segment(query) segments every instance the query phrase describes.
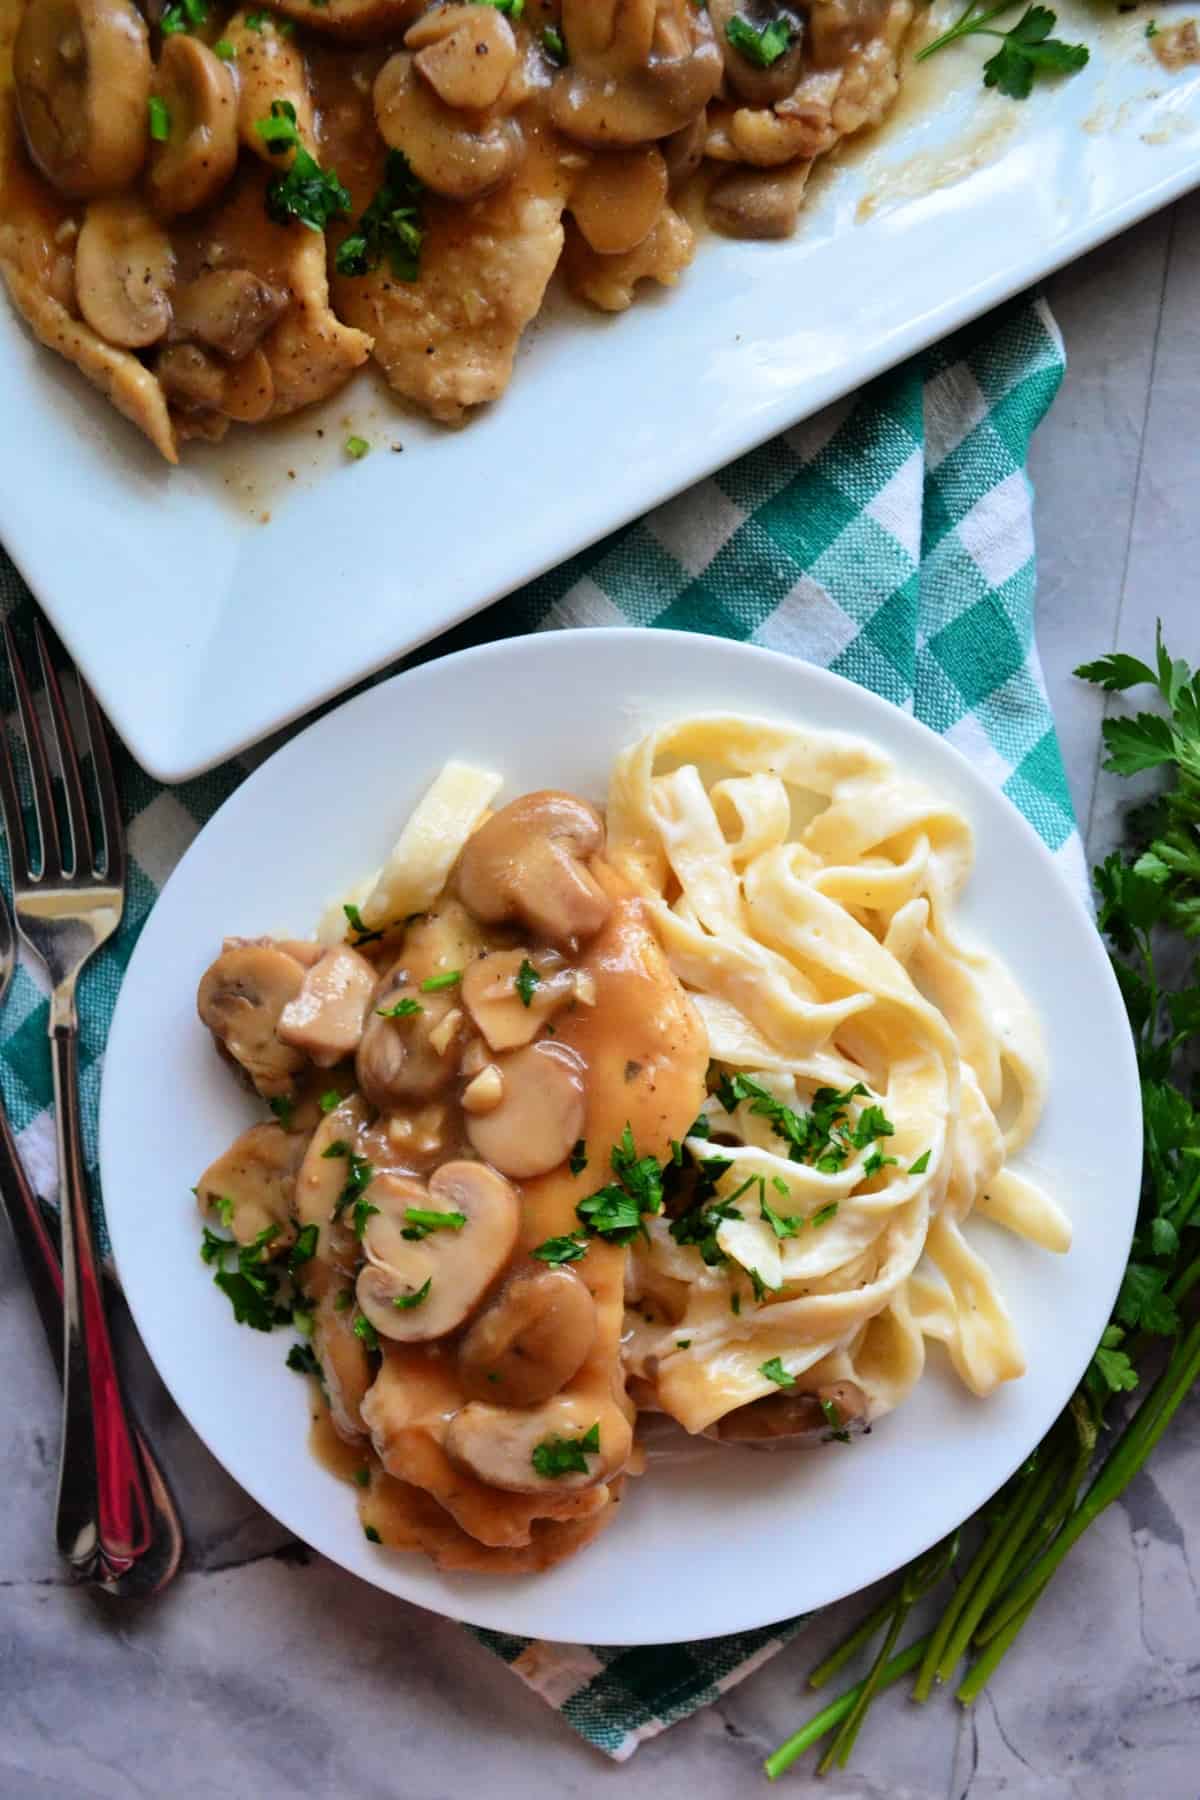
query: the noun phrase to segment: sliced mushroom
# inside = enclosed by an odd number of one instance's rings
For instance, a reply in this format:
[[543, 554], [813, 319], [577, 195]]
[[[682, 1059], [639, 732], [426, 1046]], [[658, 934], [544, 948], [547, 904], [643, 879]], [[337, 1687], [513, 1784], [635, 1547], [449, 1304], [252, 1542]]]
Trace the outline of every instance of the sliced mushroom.
[[562, 29], [571, 57], [551, 89], [550, 110], [555, 125], [570, 138], [597, 147], [615, 147], [649, 142], [682, 129], [700, 112], [719, 87], [723, 72], [723, 59], [706, 12], [689, 0], [562, 0]]
[[282, 1010], [277, 1030], [280, 1040], [302, 1051], [317, 1068], [329, 1068], [355, 1052], [362, 1036], [364, 1023], [376, 983], [376, 971], [364, 957], [349, 947], [341, 946], [328, 951], [306, 972], [299, 992]]
[[415, 77], [413, 56], [403, 52], [393, 55], [381, 69], [374, 85], [374, 109], [379, 130], [387, 145], [404, 153], [415, 175], [435, 192], [457, 199], [474, 199], [496, 187], [514, 172], [524, 152], [522, 127], [513, 118], [463, 114], [446, 105], [426, 84]]
[[220, 1207], [237, 1243], [250, 1245], [261, 1232], [273, 1225], [279, 1229], [271, 1242], [272, 1251], [286, 1247], [296, 1238], [291, 1216], [297, 1173], [304, 1151], [304, 1138], [285, 1132], [278, 1123], [261, 1123], [244, 1132], [202, 1174], [195, 1190], [202, 1213]]
[[13, 45], [13, 64], [17, 109], [30, 156], [54, 186], [68, 195], [88, 197], [125, 186], [136, 178], [146, 155], [151, 69], [146, 25], [131, 0], [28, 0]]
[[467, 1137], [478, 1155], [512, 1178], [525, 1179], [545, 1173], [563, 1163], [582, 1133], [585, 1115], [585, 1097], [582, 1061], [573, 1050], [551, 1041], [542, 1041], [497, 1059], [504, 1089], [498, 1105], [488, 1112], [465, 1115]]
[[236, 362], [249, 355], [288, 305], [288, 295], [275, 288], [247, 269], [213, 269], [175, 287], [172, 296], [173, 317], [169, 333], [169, 341], [195, 341]]
[[495, 952], [477, 959], [465, 969], [461, 986], [462, 1002], [492, 1051], [512, 1050], [531, 1042], [545, 1024], [575, 996], [575, 973], [557, 952], [517, 950]]
[[670, 188], [673, 192], [698, 169], [703, 159], [707, 130], [706, 113], [702, 110], [690, 124], [663, 141], [660, 146], [666, 164]]
[[167, 111], [167, 137], [152, 145], [148, 187], [157, 212], [168, 218], [196, 210], [212, 201], [232, 175], [238, 157], [237, 92], [232, 71], [205, 44], [189, 33], [171, 33], [163, 42], [156, 77], [157, 92]]
[[168, 236], [155, 218], [134, 195], [125, 195], [90, 201], [79, 235], [75, 263], [76, 295], [80, 313], [93, 330], [110, 344], [129, 349], [145, 348], [165, 336], [171, 316], [169, 292], [173, 271], [173, 255]]
[[[778, 5], [772, 0], [709, 0], [708, 9], [724, 58], [727, 81], [739, 98], [750, 106], [770, 107], [793, 92], [804, 70], [804, 19], [798, 7]], [[791, 34], [787, 48], [766, 67], [754, 61], [729, 40], [728, 27], [736, 16], [756, 29], [779, 22], [787, 26]], [[816, 12], [823, 9], [819, 2], [812, 10]]]
[[[598, 1485], [623, 1467], [632, 1449], [632, 1430], [623, 1413], [610, 1403], [583, 1395], [559, 1395], [534, 1408], [516, 1409], [472, 1400], [449, 1421], [444, 1442], [445, 1453], [454, 1463], [495, 1488], [518, 1493], [565, 1493]], [[561, 1445], [580, 1445], [578, 1456], [585, 1468], [565, 1466]], [[542, 1473], [533, 1458], [544, 1445], [549, 1455], [539, 1455], [538, 1463], [561, 1472]], [[595, 1427], [598, 1450], [581, 1448]]]
[[799, 209], [812, 165], [811, 161], [804, 160], [779, 169], [733, 169], [719, 177], [708, 194], [706, 209], [709, 222], [717, 230], [738, 239], [781, 239], [790, 236], [795, 229]]
[[463, 901], [475, 915], [489, 924], [518, 920], [565, 951], [596, 934], [611, 911], [609, 900], [587, 867], [587, 860], [603, 849], [604, 829], [597, 811], [575, 796], [550, 789], [522, 796], [495, 814], [468, 839], [460, 860], [456, 886]]
[[853, 1382], [843, 1381], [818, 1387], [815, 1392], [795, 1391], [769, 1395], [725, 1414], [706, 1434], [721, 1441], [751, 1444], [763, 1447], [807, 1447], [825, 1441], [835, 1429], [860, 1433], [867, 1425], [867, 1402], [862, 1390]]
[[668, 183], [666, 161], [654, 145], [604, 154], [592, 160], [572, 189], [570, 207], [576, 225], [592, 249], [602, 254], [621, 254], [633, 249], [650, 234], [666, 202]]
[[[359, 1153], [357, 1148], [368, 1112], [361, 1098], [355, 1094], [345, 1099], [322, 1119], [305, 1150], [295, 1183], [293, 1208], [301, 1229], [314, 1224], [318, 1230], [318, 1240], [313, 1259], [317, 1264], [328, 1263], [349, 1275], [358, 1259], [358, 1244], [348, 1206], [342, 1202], [354, 1168], [350, 1157]], [[312, 1286], [311, 1275], [305, 1276], [305, 1286]]]
[[409, 30], [405, 38], [406, 48], [414, 52], [414, 67], [444, 103], [452, 108], [480, 112], [496, 104], [517, 62], [517, 41], [508, 20], [494, 7], [475, 4], [451, 4], [432, 8]]
[[[409, 1179], [384, 1175], [372, 1184], [371, 1201], [379, 1210], [368, 1219], [362, 1241], [368, 1261], [357, 1280], [358, 1306], [381, 1336], [397, 1341], [422, 1342], [444, 1337], [470, 1317], [507, 1265], [515, 1246], [519, 1225], [519, 1207], [515, 1191], [497, 1171], [472, 1161], [445, 1162], [430, 1178], [427, 1191]], [[412, 1212], [448, 1215], [447, 1226], [433, 1227]]]
[[[448, 1037], [439, 1030], [451, 1012], [459, 1010], [454, 991], [426, 993], [408, 980], [404, 965], [396, 965], [375, 991], [356, 1056], [356, 1076], [369, 1101], [384, 1111], [408, 1102], [428, 1099], [446, 1089], [455, 1074], [458, 1029]], [[404, 1012], [405, 1002], [419, 1010]]]
[[262, 944], [239, 944], [225, 949], [204, 974], [197, 995], [198, 1016], [211, 1029], [219, 1047], [243, 1068], [261, 1095], [267, 1098], [289, 1095], [294, 1089], [294, 1077], [306, 1063], [303, 1054], [280, 1041], [275, 1032], [283, 1007], [298, 993], [305, 973], [300, 963], [279, 948]]
[[177, 344], [164, 347], [154, 359], [154, 372], [171, 404], [194, 421], [210, 414], [224, 421], [231, 419], [249, 423], [260, 421], [270, 413], [274, 392], [271, 365], [262, 350], [256, 349], [234, 365], [219, 360], [197, 344]]
[[340, 1437], [351, 1442], [363, 1438], [365, 1430], [360, 1407], [375, 1374], [364, 1341], [353, 1331], [352, 1291], [347, 1287], [337, 1287], [322, 1295], [315, 1308], [313, 1326], [313, 1349], [320, 1364], [332, 1422]]
[[223, 31], [233, 49], [238, 91], [237, 128], [242, 145], [274, 170], [279, 170], [284, 160], [272, 152], [257, 129], [257, 123], [269, 116], [273, 102], [283, 101], [293, 106], [301, 142], [313, 153], [316, 149], [313, 109], [305, 55], [290, 32], [281, 29], [273, 13], [235, 12]]
[[596, 1328], [596, 1307], [589, 1290], [571, 1269], [530, 1262], [517, 1270], [471, 1326], [459, 1346], [458, 1368], [467, 1397], [507, 1406], [537, 1405], [560, 1391], [580, 1369], [592, 1346]]

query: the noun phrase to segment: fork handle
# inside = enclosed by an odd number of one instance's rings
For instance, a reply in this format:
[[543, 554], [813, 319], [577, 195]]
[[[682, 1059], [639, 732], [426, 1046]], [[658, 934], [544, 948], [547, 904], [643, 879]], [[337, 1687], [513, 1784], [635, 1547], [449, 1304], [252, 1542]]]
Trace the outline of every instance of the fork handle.
[[150, 1570], [165, 1555], [164, 1536], [172, 1521], [163, 1515], [163, 1499], [173, 1519], [173, 1509], [156, 1468], [144, 1465], [125, 1411], [105, 1308], [100, 1265], [94, 1240], [82, 1149], [78, 1093], [77, 1028], [71, 1003], [69, 1019], [52, 1021], [50, 1036], [59, 1166], [63, 1253], [63, 1427], [56, 1529], [58, 1548], [78, 1576], [112, 1592], [149, 1591], [162, 1584]]

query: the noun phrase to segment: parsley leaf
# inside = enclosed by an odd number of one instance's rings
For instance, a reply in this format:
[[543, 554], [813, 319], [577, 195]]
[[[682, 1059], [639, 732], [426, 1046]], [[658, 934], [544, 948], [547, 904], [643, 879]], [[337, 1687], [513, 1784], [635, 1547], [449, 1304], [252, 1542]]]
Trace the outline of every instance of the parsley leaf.
[[355, 933], [353, 947], [358, 948], [369, 942], [381, 940], [384, 934], [382, 931], [368, 929], [363, 922], [358, 906], [351, 903], [344, 903], [343, 911], [350, 927]]
[[620, 1142], [610, 1152], [611, 1167], [617, 1179], [581, 1201], [576, 1208], [576, 1215], [589, 1232], [620, 1244], [628, 1243], [642, 1228], [643, 1216], [660, 1213], [663, 1203], [662, 1172], [656, 1158], [637, 1156], [631, 1128], [627, 1122]]
[[360, 277], [376, 269], [385, 258], [395, 279], [414, 284], [419, 278], [424, 231], [422, 209], [424, 186], [412, 172], [404, 153], [393, 149], [387, 153], [383, 181], [351, 232], [339, 243], [334, 260], [336, 270], [341, 276]]
[[268, 1102], [270, 1109], [285, 1132], [291, 1132], [294, 1119], [294, 1102], [291, 1098], [284, 1096], [274, 1096]]
[[542, 978], [536, 969], [528, 959], [523, 959], [514, 982], [514, 988], [523, 1006], [527, 1009], [531, 1006], [534, 990], [541, 982]]
[[760, 27], [756, 27], [738, 13], [726, 25], [726, 37], [731, 46], [749, 61], [761, 69], [769, 68], [787, 52], [794, 34], [791, 22], [782, 15]]
[[206, 0], [173, 0], [164, 7], [159, 21], [160, 29], [164, 36], [201, 28], [207, 22], [208, 10]]
[[548, 1238], [532, 1250], [531, 1254], [536, 1258], [552, 1266], [556, 1266], [581, 1260], [588, 1250], [588, 1241], [585, 1237], [569, 1235]]
[[830, 1440], [846, 1443], [851, 1441], [849, 1432], [844, 1427], [842, 1416], [835, 1402], [828, 1398], [820, 1398], [819, 1403], [830, 1429]]
[[404, 1217], [407, 1228], [401, 1232], [404, 1238], [418, 1241], [438, 1229], [459, 1231], [467, 1224], [467, 1217], [463, 1212], [409, 1207], [405, 1210]]
[[415, 1000], [410, 997], [404, 997], [398, 1001], [391, 1007], [377, 1008], [376, 1012], [378, 1016], [386, 1018], [404, 1018], [423, 1013], [425, 1009]]
[[454, 987], [461, 983], [463, 975], [462, 969], [454, 969], [425, 979], [420, 984], [420, 991], [427, 993], [443, 991]]
[[572, 1175], [578, 1175], [587, 1167], [588, 1159], [586, 1143], [584, 1139], [580, 1138], [576, 1142], [572, 1149], [568, 1158], [568, 1167]]
[[956, 40], [977, 34], [1000, 39], [1000, 48], [984, 63], [984, 84], [1014, 99], [1027, 99], [1037, 75], [1072, 74], [1088, 64], [1089, 50], [1082, 44], [1070, 45], [1049, 35], [1057, 22], [1055, 13], [1043, 5], [1029, 5], [1016, 24], [1006, 31], [994, 29], [991, 22], [1010, 10], [1022, 0], [999, 0], [993, 5], [980, 5], [978, 0], [969, 0], [955, 24], [916, 53], [915, 61], [923, 61]]
[[353, 1334], [360, 1339], [369, 1351], [376, 1351], [379, 1347], [378, 1335], [371, 1321], [364, 1315], [360, 1313], [355, 1316], [352, 1325]]
[[776, 1238], [785, 1239], [794, 1236], [803, 1226], [805, 1222], [802, 1217], [780, 1215], [766, 1199], [764, 1193], [760, 1198], [760, 1217], [771, 1226]]
[[760, 1365], [759, 1373], [783, 1389], [794, 1389], [796, 1385], [796, 1377], [787, 1371], [778, 1354]]
[[533, 1449], [531, 1460], [535, 1472], [544, 1478], [556, 1478], [572, 1473], [589, 1473], [588, 1454], [598, 1454], [600, 1449], [599, 1426], [598, 1420], [583, 1436], [574, 1439], [553, 1436], [538, 1443]]
[[315, 1254], [319, 1237], [319, 1227], [314, 1223], [310, 1223], [302, 1228], [292, 1246], [288, 1257], [287, 1266], [290, 1273], [294, 1273]]
[[909, 1174], [924, 1174], [928, 1169], [932, 1150], [926, 1149], [909, 1167]]
[[301, 1374], [316, 1376], [319, 1380], [322, 1375], [321, 1366], [309, 1344], [294, 1343], [289, 1349], [286, 1359], [286, 1367]]

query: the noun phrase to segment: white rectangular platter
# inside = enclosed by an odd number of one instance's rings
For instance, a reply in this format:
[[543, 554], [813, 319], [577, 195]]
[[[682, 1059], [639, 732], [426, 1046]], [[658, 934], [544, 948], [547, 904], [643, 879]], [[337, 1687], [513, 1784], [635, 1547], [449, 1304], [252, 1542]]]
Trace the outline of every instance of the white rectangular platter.
[[[1091, 45], [1089, 67], [1019, 103], [984, 90], [979, 75], [989, 40], [966, 40], [915, 70], [890, 125], [814, 181], [797, 237], [784, 245], [705, 241], [679, 289], [604, 319], [557, 300], [523, 347], [509, 395], [459, 432], [431, 427], [400, 408], [371, 376], [256, 445], [242, 432], [220, 447], [192, 446], [172, 471], [65, 365], [41, 349], [0, 301], [0, 535], [135, 756], [158, 779], [177, 782], [215, 764], [743, 452], [801, 419], [1200, 182], [1200, 68], [1164, 72], [1144, 35], [1153, 5], [1122, 15], [1071, 0], [1059, 9], [1058, 35]], [[369, 439], [372, 454], [352, 464], [341, 449], [350, 430]], [[939, 0], [932, 23], [948, 23], [958, 11]], [[1159, 24], [1181, 13], [1167, 0]]]

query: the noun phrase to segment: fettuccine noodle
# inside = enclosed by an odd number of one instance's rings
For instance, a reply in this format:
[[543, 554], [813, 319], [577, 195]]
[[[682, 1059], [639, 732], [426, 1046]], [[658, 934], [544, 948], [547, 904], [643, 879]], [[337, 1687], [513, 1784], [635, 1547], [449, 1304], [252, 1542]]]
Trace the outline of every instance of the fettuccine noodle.
[[[960, 1379], [980, 1397], [1024, 1372], [1024, 1358], [992, 1275], [961, 1229], [973, 1211], [1054, 1252], [1069, 1248], [1069, 1224], [1049, 1196], [1007, 1166], [1037, 1126], [1046, 1090], [1046, 1061], [1037, 1018], [1005, 968], [957, 935], [953, 908], [973, 865], [971, 830], [962, 814], [868, 743], [849, 736], [715, 714], [683, 720], [648, 736], [618, 759], [608, 799], [608, 857], [642, 897], [671, 964], [708, 1028], [714, 1090], [684, 1148], [690, 1159], [728, 1164], [712, 1179], [713, 1234], [706, 1253], [659, 1215], [632, 1251], [626, 1357], [642, 1403], [661, 1408], [694, 1433], [797, 1380], [806, 1392], [847, 1380], [862, 1389], [870, 1419], [893, 1409], [922, 1375], [927, 1338], [942, 1342]], [[807, 1148], [788, 1142], [786, 1119], [832, 1121]]]

